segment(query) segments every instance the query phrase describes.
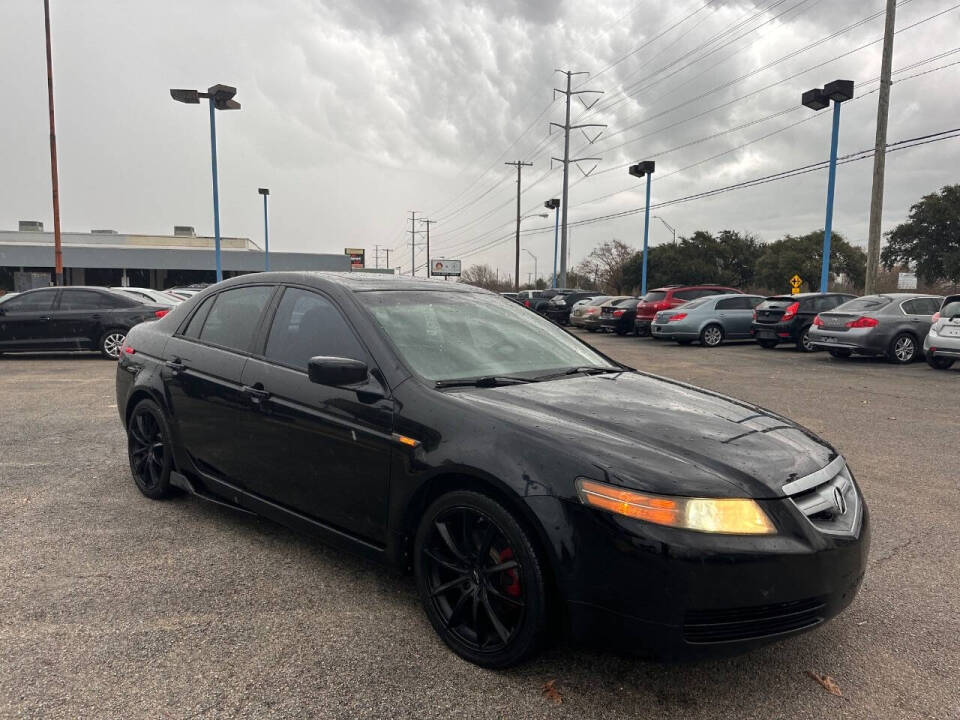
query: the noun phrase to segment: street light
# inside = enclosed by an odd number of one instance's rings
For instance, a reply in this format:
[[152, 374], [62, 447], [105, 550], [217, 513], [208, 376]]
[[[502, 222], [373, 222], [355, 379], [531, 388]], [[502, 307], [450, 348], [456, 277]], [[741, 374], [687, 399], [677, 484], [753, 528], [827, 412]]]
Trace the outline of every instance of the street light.
[[555, 211], [555, 239], [554, 254], [553, 273], [551, 287], [556, 289], [557, 285], [557, 265], [559, 214], [560, 200], [555, 198], [545, 201], [544, 205], [547, 209]]
[[258, 188], [258, 193], [263, 196], [264, 222], [264, 233], [265, 255], [265, 271], [270, 271], [269, 258], [269, 244], [268, 221], [268, 201], [267, 199], [270, 193], [269, 188]]
[[826, 212], [820, 286], [820, 292], [828, 292], [833, 207], [836, 173], [838, 139], [841, 103], [852, 98], [854, 90], [854, 82], [850, 80], [836, 80], [820, 88], [815, 88], [802, 93], [802, 104], [815, 111], [823, 110], [833, 101], [833, 120], [829, 166]]
[[[535, 280], [539, 279], [538, 268], [538, 258], [532, 252], [525, 248], [523, 248], [524, 252], [525, 252], [533, 258], [535, 265], [535, 269], [534, 276]], [[546, 217], [546, 215], [542, 215], [542, 217]]]
[[673, 233], [673, 243], [676, 244], [676, 240], [677, 234], [676, 228], [675, 228], [665, 221], [665, 219], [660, 216], [653, 216], [653, 220], [654, 219], [660, 220], [663, 225], [669, 230]]
[[642, 274], [641, 295], [646, 295], [647, 281], [648, 253], [649, 214], [650, 206], [651, 184], [651, 178], [655, 168], [655, 161], [643, 161], [629, 167], [628, 171], [630, 175], [638, 178], [646, 176], [647, 180], [646, 187], [646, 200], [644, 212], [644, 228], [643, 247]]
[[209, 102], [210, 130], [214, 217], [216, 271], [216, 279], [219, 283], [222, 279], [218, 184], [215, 114], [214, 110], [227, 110], [240, 109], [241, 105], [236, 101], [232, 99], [236, 93], [236, 88], [220, 84], [209, 87], [207, 93], [186, 89], [170, 89], [170, 95], [174, 100], [187, 104], [199, 104], [201, 98], [207, 98]]

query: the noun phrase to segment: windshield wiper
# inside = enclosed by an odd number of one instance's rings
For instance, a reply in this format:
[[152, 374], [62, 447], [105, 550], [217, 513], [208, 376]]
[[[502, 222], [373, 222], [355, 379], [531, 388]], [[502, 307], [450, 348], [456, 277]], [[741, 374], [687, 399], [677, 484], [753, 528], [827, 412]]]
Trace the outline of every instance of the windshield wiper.
[[537, 381], [541, 381], [559, 378], [572, 375], [579, 374], [593, 375], [607, 373], [616, 373], [623, 372], [622, 369], [600, 366], [575, 366], [558, 372], [537, 376], [532, 380]]
[[536, 379], [514, 376], [491, 375], [472, 378], [440, 380], [435, 382], [435, 388], [464, 387], [494, 387], [506, 385], [520, 384], [533, 382]]

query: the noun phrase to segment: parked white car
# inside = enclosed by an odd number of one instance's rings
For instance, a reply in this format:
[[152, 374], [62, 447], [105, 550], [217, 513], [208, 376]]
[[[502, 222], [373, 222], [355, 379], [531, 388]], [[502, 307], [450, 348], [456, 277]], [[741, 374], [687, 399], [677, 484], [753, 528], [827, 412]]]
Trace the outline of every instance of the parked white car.
[[960, 295], [951, 295], [944, 298], [940, 311], [933, 316], [931, 327], [924, 342], [924, 351], [928, 364], [935, 369], [942, 370], [950, 368], [956, 360], [960, 360]]

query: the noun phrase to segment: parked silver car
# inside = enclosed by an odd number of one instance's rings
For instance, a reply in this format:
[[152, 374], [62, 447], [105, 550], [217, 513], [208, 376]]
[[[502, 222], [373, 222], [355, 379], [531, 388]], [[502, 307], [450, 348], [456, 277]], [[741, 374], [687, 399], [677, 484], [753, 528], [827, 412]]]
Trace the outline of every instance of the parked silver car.
[[940, 309], [933, 317], [933, 321], [923, 345], [924, 352], [929, 365], [936, 369], [949, 369], [956, 360], [960, 360], [960, 295], [951, 295], [944, 299]]
[[691, 301], [671, 310], [660, 311], [655, 315], [651, 328], [651, 335], [655, 338], [672, 339], [681, 344], [689, 344], [697, 339], [703, 347], [717, 347], [726, 340], [753, 339], [750, 332], [754, 308], [764, 300], [764, 296], [739, 294], [721, 294], [708, 296]]
[[912, 293], [890, 293], [859, 297], [842, 304], [831, 311], [821, 312], [814, 320], [808, 336], [811, 345], [817, 349], [827, 349], [833, 357], [848, 357], [853, 354], [884, 356], [894, 363], [907, 364], [918, 358], [931, 325], [932, 316], [941, 306], [942, 297]]

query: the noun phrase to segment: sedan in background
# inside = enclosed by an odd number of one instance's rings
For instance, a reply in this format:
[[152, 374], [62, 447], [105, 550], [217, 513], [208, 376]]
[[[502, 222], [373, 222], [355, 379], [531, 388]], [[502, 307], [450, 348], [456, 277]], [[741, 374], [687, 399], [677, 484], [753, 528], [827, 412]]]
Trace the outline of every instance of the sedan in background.
[[592, 333], [598, 332], [602, 329], [601, 322], [602, 312], [604, 307], [614, 305], [620, 301], [630, 299], [630, 296], [613, 296], [595, 306], [588, 306], [581, 321], [583, 328]]
[[0, 305], [0, 353], [8, 351], [44, 351], [99, 350], [104, 357], [115, 360], [118, 356], [127, 333], [137, 323], [161, 318], [169, 312], [169, 306], [148, 305], [128, 296], [100, 287], [54, 287], [29, 290]]
[[884, 356], [893, 363], [908, 364], [918, 358], [931, 325], [932, 317], [939, 309], [943, 298], [939, 296], [921, 295], [914, 293], [890, 293], [865, 296], [853, 299], [830, 311], [820, 313], [814, 317], [808, 336], [810, 344], [817, 349], [828, 350], [833, 357], [846, 358], [853, 354]]
[[569, 321], [572, 326], [579, 327], [585, 327], [586, 319], [593, 316], [599, 316], [599, 306], [611, 299], [612, 296], [602, 295], [592, 297], [583, 299], [575, 303], [571, 310]]
[[596, 291], [575, 291], [558, 294], [550, 298], [548, 302], [540, 308], [539, 312], [554, 322], [560, 325], [568, 325], [571, 311], [574, 304], [579, 301], [587, 298], [594, 297], [598, 294]]
[[183, 301], [184, 298], [162, 291], [148, 288], [132, 287], [111, 287], [110, 289], [135, 298], [143, 302], [169, 306], [171, 307]]
[[695, 286], [667, 286], [650, 291], [643, 296], [638, 304], [635, 323], [637, 336], [644, 336], [651, 335], [650, 329], [657, 312], [673, 309], [690, 301], [703, 297], [720, 294], [741, 294], [742, 290], [715, 285], [697, 285]]
[[764, 300], [764, 296], [723, 294], [704, 297], [687, 303], [674, 310], [658, 312], [650, 329], [653, 337], [676, 340], [680, 344], [689, 344], [696, 340], [704, 347], [717, 347], [727, 340], [751, 340], [751, 326], [754, 308]]
[[950, 368], [956, 360], [960, 360], [960, 295], [951, 295], [944, 299], [940, 309], [932, 318], [932, 324], [923, 345], [924, 353], [928, 364], [935, 369], [944, 370]]
[[767, 298], [756, 307], [751, 328], [751, 334], [761, 347], [769, 349], [781, 343], [793, 343], [801, 352], [811, 352], [816, 349], [810, 344], [809, 333], [814, 318], [818, 313], [830, 311], [854, 298], [856, 296], [840, 293], [802, 293], [800, 294], [772, 296]]
[[612, 331], [621, 336], [636, 332], [635, 321], [639, 297], [627, 297], [627, 298], [607, 303], [601, 306], [601, 311], [599, 323], [601, 329]]

